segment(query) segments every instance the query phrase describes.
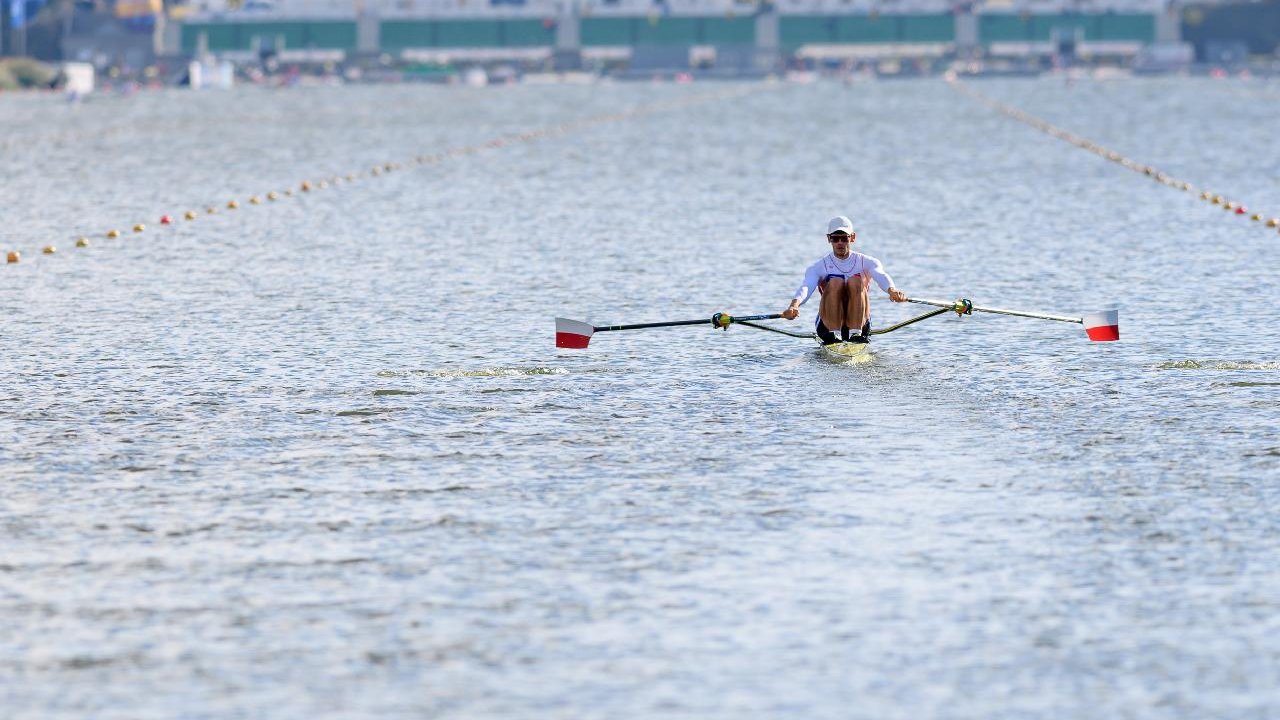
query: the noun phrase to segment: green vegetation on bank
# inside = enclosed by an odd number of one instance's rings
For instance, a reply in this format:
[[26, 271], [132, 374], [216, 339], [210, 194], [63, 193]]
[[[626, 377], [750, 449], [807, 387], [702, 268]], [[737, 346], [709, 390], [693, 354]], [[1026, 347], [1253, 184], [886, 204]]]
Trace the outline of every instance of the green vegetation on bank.
[[28, 58], [11, 58], [9, 59], [0, 59], [0, 90], [10, 90], [26, 88], [51, 87], [57, 78], [59, 73], [53, 68], [41, 62]]

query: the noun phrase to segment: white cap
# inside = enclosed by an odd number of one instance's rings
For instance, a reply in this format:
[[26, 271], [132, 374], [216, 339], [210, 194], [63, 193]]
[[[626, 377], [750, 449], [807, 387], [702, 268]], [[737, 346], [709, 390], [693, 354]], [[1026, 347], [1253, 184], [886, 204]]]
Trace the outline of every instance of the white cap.
[[854, 230], [851, 220], [844, 216], [838, 216], [831, 219], [828, 224], [827, 234], [842, 232], [848, 234], [853, 234]]

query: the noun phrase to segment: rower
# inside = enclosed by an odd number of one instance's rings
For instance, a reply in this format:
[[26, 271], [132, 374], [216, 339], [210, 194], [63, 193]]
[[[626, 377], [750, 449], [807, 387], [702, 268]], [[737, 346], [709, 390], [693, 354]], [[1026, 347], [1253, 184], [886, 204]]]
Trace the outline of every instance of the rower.
[[803, 284], [799, 287], [789, 305], [781, 314], [782, 318], [793, 319], [799, 315], [799, 309], [817, 290], [822, 296], [815, 329], [822, 344], [834, 344], [841, 341], [866, 344], [870, 332], [869, 311], [867, 288], [873, 279], [895, 302], [907, 302], [907, 294], [895, 288], [892, 279], [887, 275], [878, 259], [852, 251], [852, 246], [857, 238], [849, 217], [837, 216], [828, 222], [827, 239], [833, 251], [807, 268]]

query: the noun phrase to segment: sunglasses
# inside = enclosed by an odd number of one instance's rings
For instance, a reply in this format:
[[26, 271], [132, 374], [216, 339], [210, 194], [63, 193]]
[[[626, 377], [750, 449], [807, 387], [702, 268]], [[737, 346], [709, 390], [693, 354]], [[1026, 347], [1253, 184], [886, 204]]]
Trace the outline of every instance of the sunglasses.
[[832, 234], [827, 236], [828, 241], [833, 243], [838, 242], [847, 242], [852, 241], [854, 235], [836, 234]]

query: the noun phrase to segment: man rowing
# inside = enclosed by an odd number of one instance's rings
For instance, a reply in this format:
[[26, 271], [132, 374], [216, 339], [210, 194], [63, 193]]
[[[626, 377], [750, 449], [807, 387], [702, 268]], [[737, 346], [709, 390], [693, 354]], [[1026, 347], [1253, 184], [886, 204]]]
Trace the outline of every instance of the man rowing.
[[800, 307], [817, 291], [822, 295], [815, 330], [822, 344], [834, 344], [840, 341], [866, 343], [870, 332], [869, 307], [867, 288], [873, 279], [895, 302], [907, 302], [907, 294], [897, 289], [878, 259], [851, 251], [857, 235], [848, 217], [838, 216], [828, 222], [827, 239], [833, 250], [807, 269], [803, 283], [797, 290], [789, 305], [781, 314], [782, 318], [793, 319], [798, 316]]

